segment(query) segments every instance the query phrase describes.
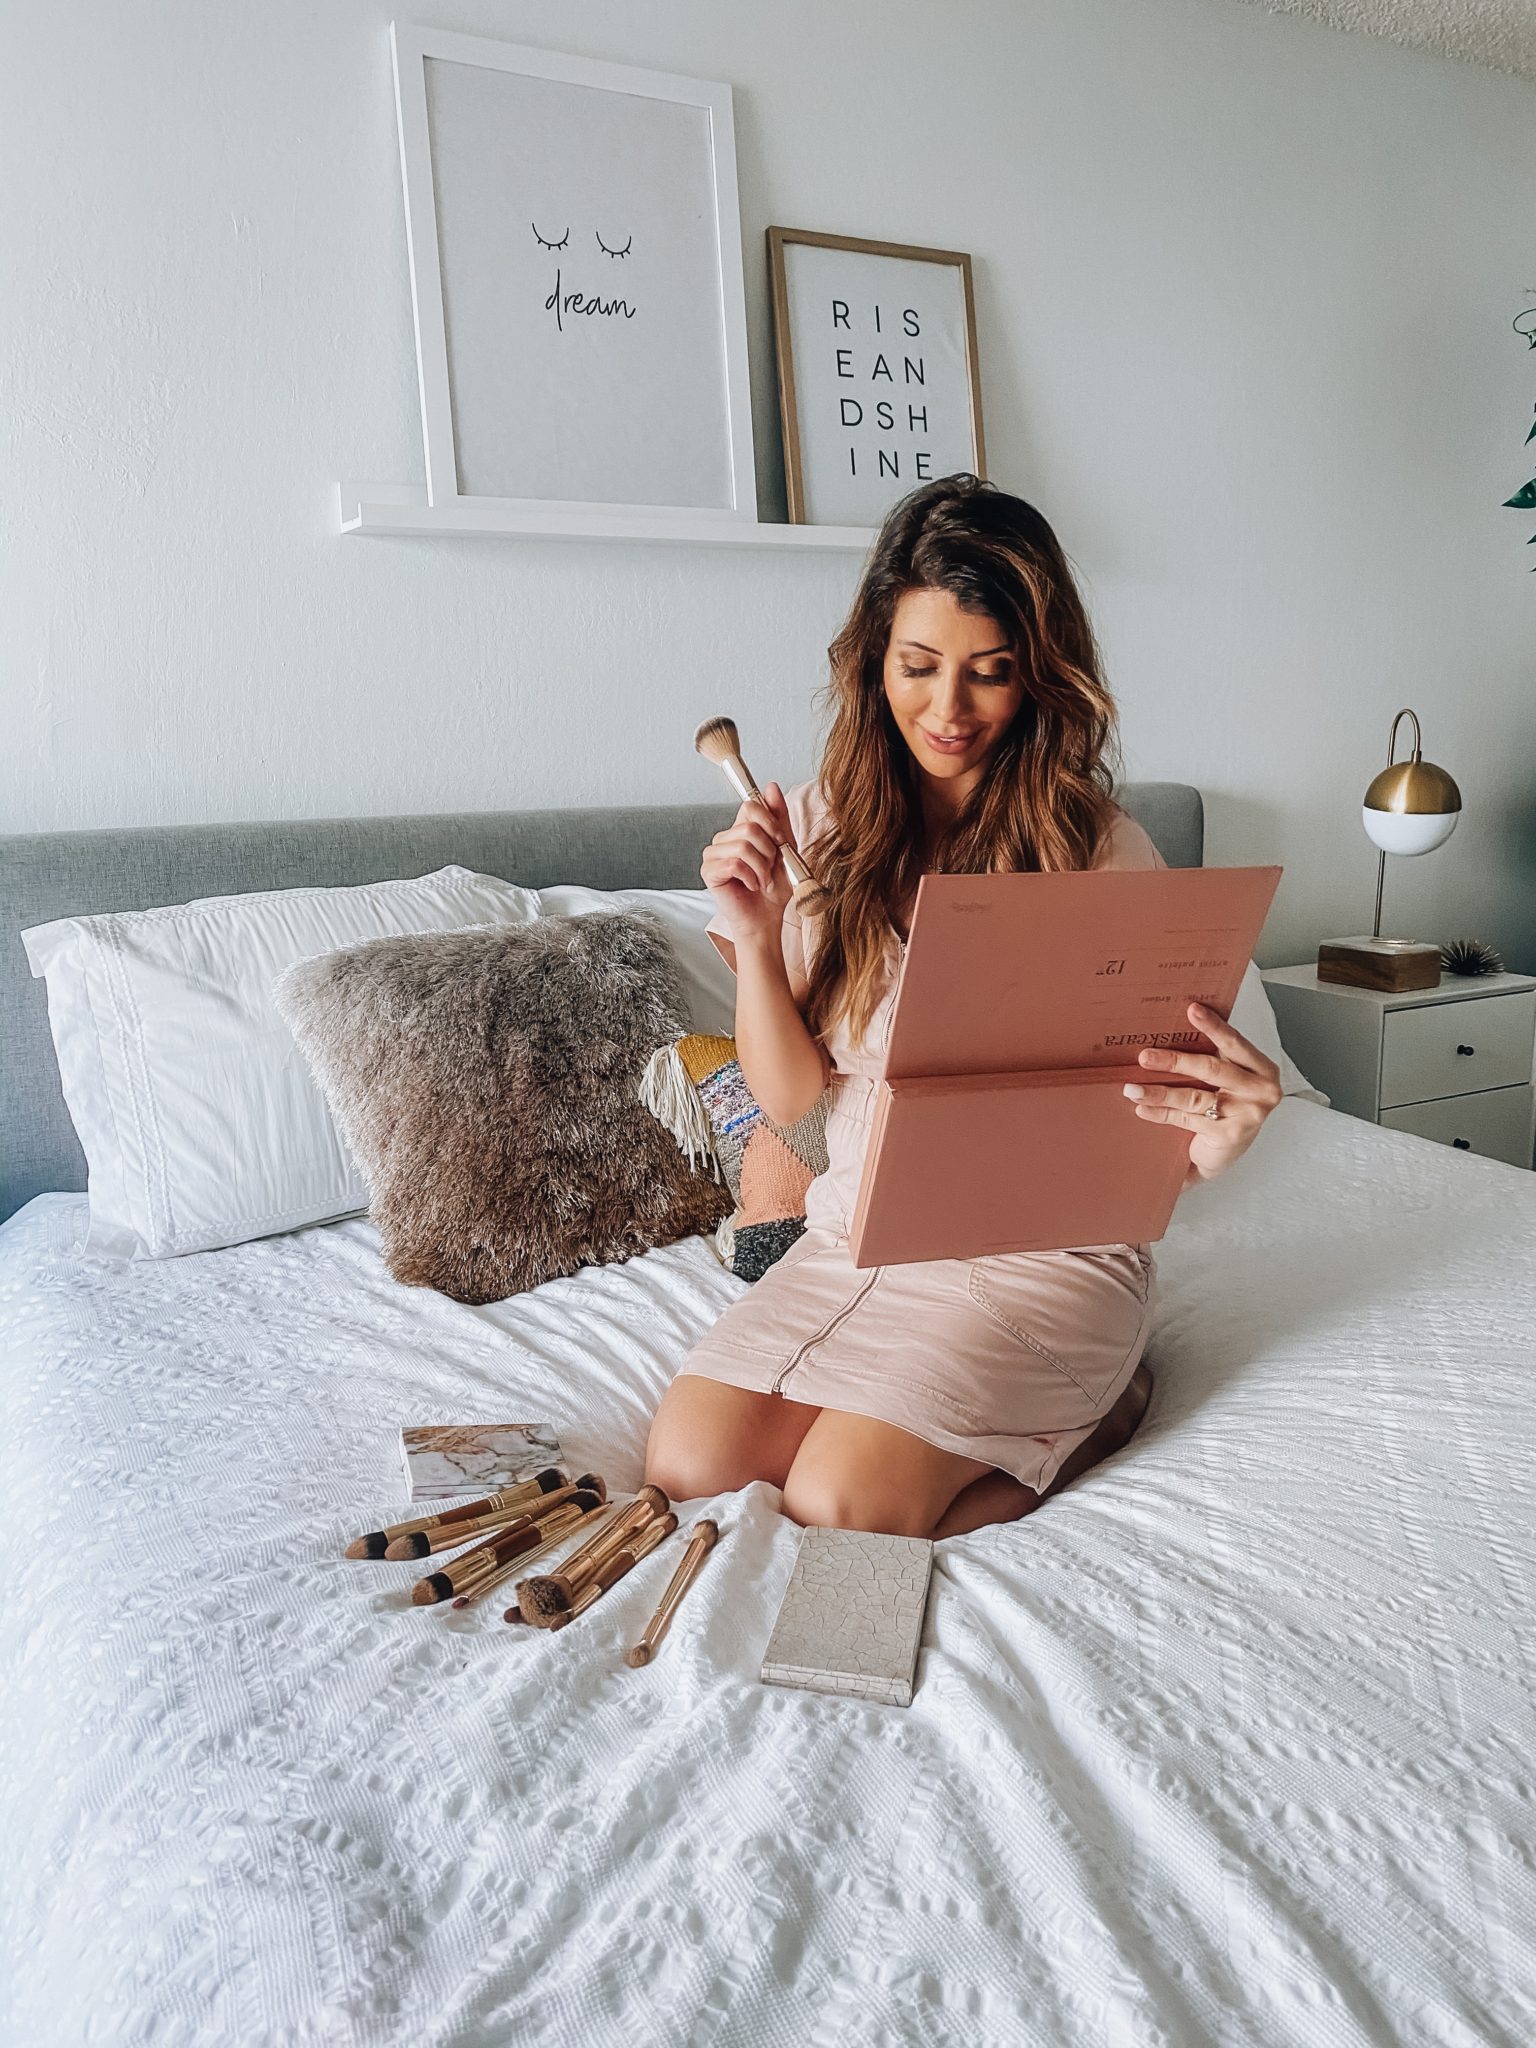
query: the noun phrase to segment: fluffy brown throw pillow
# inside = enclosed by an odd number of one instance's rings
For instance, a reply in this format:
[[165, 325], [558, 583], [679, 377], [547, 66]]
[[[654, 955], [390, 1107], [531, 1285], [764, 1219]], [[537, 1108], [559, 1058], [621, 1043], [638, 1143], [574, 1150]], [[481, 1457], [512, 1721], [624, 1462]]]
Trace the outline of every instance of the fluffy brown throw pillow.
[[498, 1300], [587, 1265], [618, 1261], [716, 1225], [731, 1206], [730, 1191], [690, 1167], [671, 1137], [638, 1102], [639, 1083], [652, 1051], [687, 1027], [680, 973], [660, 924], [641, 913], [595, 913], [444, 933], [385, 938], [295, 965], [277, 983], [277, 1000], [364, 1172], [391, 1272], [405, 1284], [429, 1286], [467, 1304]]

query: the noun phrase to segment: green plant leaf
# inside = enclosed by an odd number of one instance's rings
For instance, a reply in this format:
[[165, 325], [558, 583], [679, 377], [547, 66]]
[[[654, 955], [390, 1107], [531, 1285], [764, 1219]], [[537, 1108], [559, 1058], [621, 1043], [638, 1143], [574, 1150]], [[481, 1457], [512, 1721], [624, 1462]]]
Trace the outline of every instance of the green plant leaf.
[[1536, 439], [1536, 421], [1534, 421], [1525, 439], [1527, 444]]
[[1536, 509], [1536, 479], [1532, 479], [1509, 499], [1503, 502], [1506, 507], [1517, 509]]

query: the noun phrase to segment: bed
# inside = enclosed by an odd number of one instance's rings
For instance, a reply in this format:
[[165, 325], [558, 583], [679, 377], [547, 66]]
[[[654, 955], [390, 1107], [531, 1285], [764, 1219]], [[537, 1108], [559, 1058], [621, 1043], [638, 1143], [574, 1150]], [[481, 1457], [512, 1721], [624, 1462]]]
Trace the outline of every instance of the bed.
[[[1153, 1407], [1133, 1444], [1025, 1522], [941, 1545], [913, 1705], [906, 1712], [762, 1687], [755, 1673], [797, 1538], [764, 1485], [714, 1503], [726, 1535], [653, 1666], [631, 1672], [620, 1655], [655, 1598], [654, 1568], [556, 1638], [406, 1604], [410, 1569], [347, 1563], [342, 1545], [397, 1498], [394, 1427], [425, 1412], [520, 1410], [553, 1420], [574, 1459], [636, 1486], [648, 1416], [687, 1346], [742, 1288], [700, 1238], [477, 1309], [390, 1280], [371, 1225], [358, 1218], [190, 1257], [112, 1266], [74, 1257], [85, 1211], [24, 985], [7, 959], [0, 983], [12, 1217], [0, 1229], [9, 1526], [18, 1534], [5, 1630], [7, 1943], [0, 2038], [30, 2047], [492, 2048], [526, 2042], [873, 2048], [882, 2043], [1523, 2047], [1536, 2037], [1536, 1615], [1536, 1178], [1289, 1097], [1233, 1173], [1185, 1198], [1161, 1247]], [[210, 835], [86, 835], [0, 843], [7, 907], [20, 923], [195, 885], [268, 886], [274, 871], [326, 881], [452, 856], [524, 881], [682, 882], [708, 814], [663, 812], [233, 829]], [[1169, 857], [1199, 858], [1197, 801], [1141, 798]]]

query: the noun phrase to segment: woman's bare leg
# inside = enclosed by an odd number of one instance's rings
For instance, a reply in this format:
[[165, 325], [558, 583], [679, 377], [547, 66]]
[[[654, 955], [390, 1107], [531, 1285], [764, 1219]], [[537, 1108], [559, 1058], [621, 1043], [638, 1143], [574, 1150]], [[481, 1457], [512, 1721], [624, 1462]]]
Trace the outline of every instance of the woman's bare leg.
[[1131, 1439], [1145, 1412], [1153, 1380], [1144, 1360], [1095, 1431], [1071, 1452], [1043, 1495], [992, 1467], [943, 1451], [891, 1424], [736, 1388], [700, 1375], [682, 1375], [669, 1389], [652, 1424], [645, 1477], [682, 1501], [738, 1488], [759, 1479], [783, 1488], [785, 1514], [802, 1523], [941, 1537], [1020, 1518]]
[[936, 1539], [1023, 1517], [1097, 1463], [1129, 1442], [1145, 1413], [1153, 1384], [1150, 1370], [1143, 1359], [1118, 1399], [1091, 1434], [1070, 1453], [1042, 1494], [1004, 1473], [992, 1470], [965, 1487], [938, 1520], [931, 1532]]
[[958, 1492], [990, 1469], [986, 1464], [941, 1450], [895, 1425], [824, 1407], [804, 1435], [783, 1485], [783, 1512], [802, 1524], [920, 1536], [927, 1535]]
[[739, 1488], [759, 1479], [781, 1487], [805, 1435], [821, 1411], [812, 1405], [734, 1387], [699, 1374], [683, 1374], [667, 1389], [651, 1426], [646, 1455], [646, 1481], [660, 1486], [672, 1499], [689, 1500]]

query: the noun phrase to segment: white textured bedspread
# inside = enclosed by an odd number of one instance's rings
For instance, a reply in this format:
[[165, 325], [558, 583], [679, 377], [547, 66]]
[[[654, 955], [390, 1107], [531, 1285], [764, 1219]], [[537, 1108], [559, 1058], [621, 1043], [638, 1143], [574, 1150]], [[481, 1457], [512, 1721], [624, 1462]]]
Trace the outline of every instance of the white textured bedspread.
[[396, 1425], [477, 1416], [548, 1417], [577, 1461], [633, 1488], [648, 1416], [687, 1344], [738, 1290], [701, 1239], [480, 1311], [392, 1283], [366, 1224], [339, 1224], [224, 1252], [110, 1270], [71, 1257], [83, 1203], [44, 1197], [0, 1231], [8, 1560], [3, 1626], [7, 2046], [431, 2048], [778, 2048], [1439, 2044], [1525, 2048], [1536, 2038], [1536, 1178], [1289, 1100], [1236, 1171], [1185, 1199], [1161, 1254], [1154, 1407], [1132, 1446], [1026, 1522], [940, 1545], [914, 1705], [906, 1712], [763, 1688], [755, 1674], [798, 1536], [763, 1485], [716, 1503], [726, 1534], [652, 1668], [621, 1662], [678, 1552], [653, 1560], [572, 1630], [552, 1636], [400, 1603], [416, 1568], [344, 1562], [343, 1543], [399, 1505]]

